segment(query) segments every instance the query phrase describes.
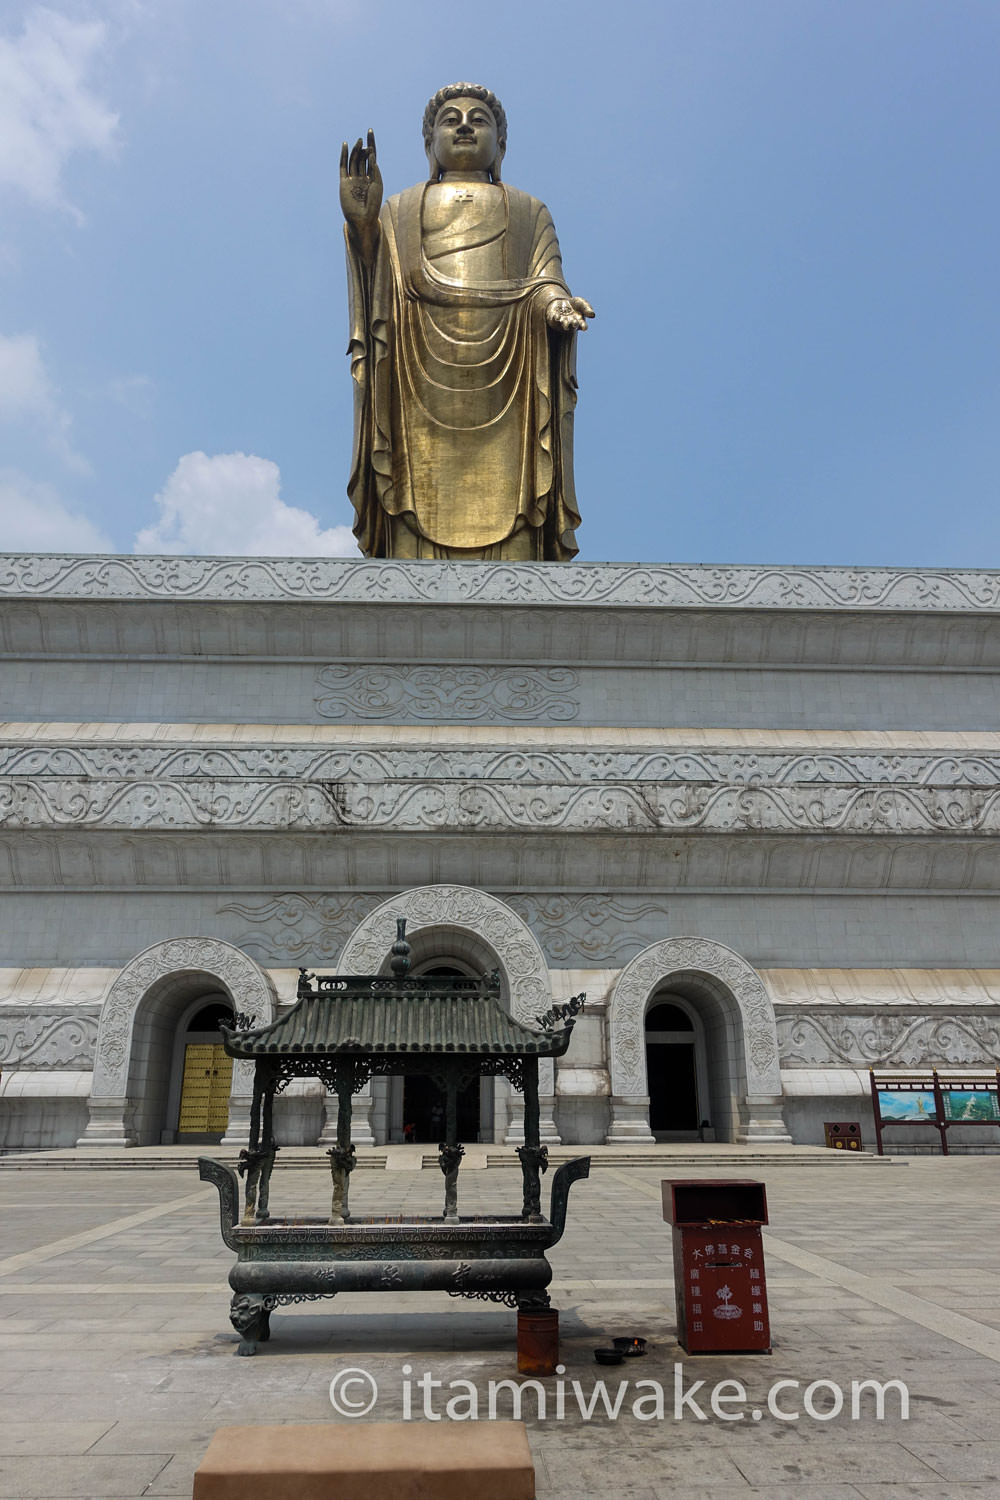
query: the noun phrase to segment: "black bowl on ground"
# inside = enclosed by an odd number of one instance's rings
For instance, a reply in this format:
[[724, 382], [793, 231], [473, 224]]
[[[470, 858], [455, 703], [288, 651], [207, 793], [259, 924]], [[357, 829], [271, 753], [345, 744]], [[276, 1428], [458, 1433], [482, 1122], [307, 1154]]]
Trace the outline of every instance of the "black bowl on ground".
[[647, 1339], [639, 1337], [615, 1337], [613, 1341], [614, 1348], [625, 1356], [633, 1357], [643, 1355], [647, 1352]]
[[614, 1365], [622, 1363], [624, 1357], [621, 1351], [615, 1348], [609, 1347], [594, 1348], [594, 1355], [595, 1359], [599, 1364], [608, 1365]]

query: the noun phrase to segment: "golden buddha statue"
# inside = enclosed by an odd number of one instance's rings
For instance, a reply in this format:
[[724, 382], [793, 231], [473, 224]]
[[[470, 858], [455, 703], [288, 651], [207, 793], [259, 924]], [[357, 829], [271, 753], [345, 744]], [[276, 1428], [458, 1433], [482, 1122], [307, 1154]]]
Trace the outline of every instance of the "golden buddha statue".
[[425, 110], [423, 129], [430, 179], [383, 202], [373, 134], [342, 150], [340, 173], [350, 287], [351, 327], [349, 351], [355, 394], [354, 454], [348, 492], [356, 511], [355, 533], [366, 556], [413, 559], [568, 560], [577, 553], [574, 531], [580, 520], [573, 486], [572, 425], [576, 397], [575, 340], [594, 313], [565, 283], [554, 225], [543, 203], [500, 181], [508, 128], [500, 101], [483, 87], [460, 82], [437, 91]]

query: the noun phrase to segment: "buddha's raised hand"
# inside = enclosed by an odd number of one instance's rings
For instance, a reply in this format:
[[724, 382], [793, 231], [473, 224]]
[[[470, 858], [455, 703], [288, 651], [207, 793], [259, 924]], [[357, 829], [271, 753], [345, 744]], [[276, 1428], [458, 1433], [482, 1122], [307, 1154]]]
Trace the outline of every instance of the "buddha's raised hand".
[[368, 130], [366, 147], [360, 137], [348, 155], [348, 144], [343, 142], [340, 161], [340, 199], [342, 211], [348, 224], [355, 232], [363, 247], [368, 248], [374, 245], [383, 191], [382, 179], [377, 163], [374, 133]]

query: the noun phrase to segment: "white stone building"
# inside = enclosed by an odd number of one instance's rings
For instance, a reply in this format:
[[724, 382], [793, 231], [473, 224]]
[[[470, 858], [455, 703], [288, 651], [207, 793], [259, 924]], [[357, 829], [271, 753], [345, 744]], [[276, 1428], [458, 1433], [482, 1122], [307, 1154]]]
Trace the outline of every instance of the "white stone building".
[[[823, 1120], [860, 1119], [871, 1141], [868, 1066], [993, 1065], [1000, 1054], [1000, 574], [894, 570], [35, 556], [6, 558], [0, 571], [2, 888], [0, 1150], [94, 1142], [147, 1144], [242, 1133], [249, 1085], [214, 1049], [220, 1006], [266, 1017], [293, 999], [297, 966], [366, 973], [383, 965], [398, 914], [408, 916], [416, 968], [499, 969], [508, 1005], [525, 1020], [582, 989], [589, 997], [569, 1054], [543, 1085], [547, 1137], [573, 1144], [694, 1137], [705, 1120], [722, 1141], [821, 1141]], [[360, 1140], [432, 1134], [431, 1098], [379, 1079], [357, 1109]], [[486, 1081], [465, 1115], [482, 1140], [517, 1139], [518, 1119], [502, 1085]], [[324, 1096], [305, 1083], [277, 1118], [285, 1142], [314, 1142], [325, 1130]]]

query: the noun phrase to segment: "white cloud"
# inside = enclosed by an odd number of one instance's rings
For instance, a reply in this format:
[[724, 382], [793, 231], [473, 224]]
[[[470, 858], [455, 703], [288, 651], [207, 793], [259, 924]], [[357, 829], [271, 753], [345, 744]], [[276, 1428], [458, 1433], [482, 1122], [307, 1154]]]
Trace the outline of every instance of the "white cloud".
[[111, 540], [86, 517], [67, 509], [52, 486], [34, 482], [15, 470], [1, 470], [0, 475], [0, 545], [4, 551], [101, 553], [113, 551]]
[[111, 152], [119, 119], [91, 88], [87, 76], [107, 37], [103, 23], [75, 21], [39, 5], [28, 13], [20, 37], [0, 37], [0, 182], [22, 192], [34, 202], [70, 211], [79, 221], [83, 217], [63, 194], [62, 172], [69, 157], [79, 151]]
[[72, 419], [59, 403], [58, 394], [47, 373], [38, 339], [34, 334], [0, 335], [0, 423], [33, 427], [41, 432], [49, 446], [69, 468], [78, 472], [90, 472], [88, 462], [74, 451], [70, 439]]
[[209, 456], [200, 451], [184, 455], [155, 501], [160, 513], [158, 522], [136, 534], [134, 552], [149, 553], [266, 556], [357, 556], [356, 543], [349, 526], [337, 526], [323, 530], [312, 513], [285, 504], [280, 497], [280, 470], [274, 462], [251, 454], [235, 453]]

